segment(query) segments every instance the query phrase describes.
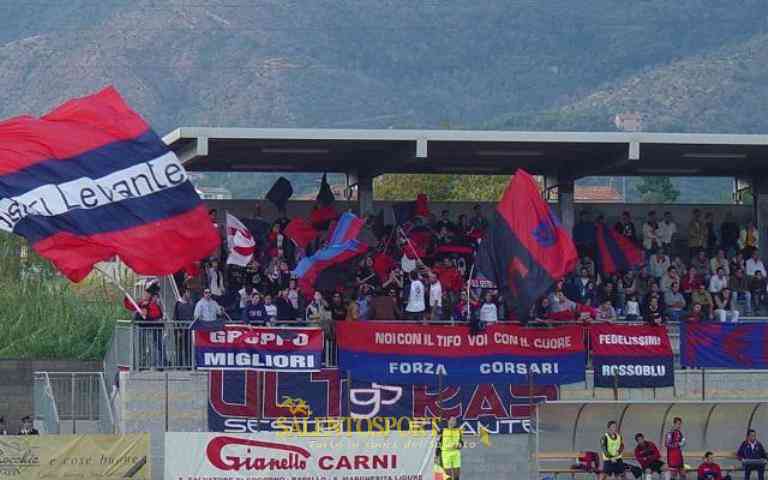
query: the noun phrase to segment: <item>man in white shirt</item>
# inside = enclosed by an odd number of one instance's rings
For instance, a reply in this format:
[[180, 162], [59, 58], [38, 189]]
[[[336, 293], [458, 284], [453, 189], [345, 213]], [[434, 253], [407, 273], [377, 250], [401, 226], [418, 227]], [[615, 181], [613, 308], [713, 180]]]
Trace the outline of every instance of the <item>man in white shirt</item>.
[[218, 316], [222, 311], [222, 309], [216, 301], [212, 297], [210, 289], [205, 289], [202, 297], [196, 304], [194, 312], [194, 320], [204, 322], [215, 322], [218, 320]]
[[662, 222], [660, 222], [658, 229], [659, 239], [662, 247], [666, 247], [668, 252], [672, 252], [671, 247], [674, 236], [677, 234], [677, 226], [672, 217], [671, 212], [668, 211], [664, 213], [664, 218]]
[[496, 305], [490, 292], [486, 292], [484, 296], [484, 301], [480, 308], [479, 315], [479, 320], [484, 324], [490, 324], [498, 322], [498, 310]]
[[728, 278], [723, 267], [717, 268], [717, 274], [710, 279], [709, 290], [710, 293], [715, 294], [719, 293], [728, 286]]
[[660, 247], [660, 243], [658, 233], [659, 227], [656, 219], [656, 215], [655, 211], [650, 211], [648, 214], [648, 218], [642, 227], [643, 247], [646, 251], [650, 251], [656, 248]]
[[430, 287], [429, 292], [429, 303], [431, 318], [432, 321], [438, 321], [443, 320], [442, 311], [442, 296], [443, 298], [442, 286], [435, 273], [431, 272], [429, 274]]
[[765, 267], [763, 263], [759, 257], [759, 252], [756, 248], [755, 250], [753, 250], [750, 258], [746, 262], [746, 273], [748, 277], [753, 277], [757, 271], [761, 272], [763, 277], [766, 277], [767, 273]]
[[669, 268], [671, 264], [670, 259], [667, 255], [660, 251], [658, 251], [652, 255], [649, 260], [649, 271], [654, 278], [660, 279], [667, 273]]
[[425, 308], [425, 287], [419, 278], [419, 274], [415, 271], [411, 271], [410, 276], [411, 280], [408, 301], [405, 309], [408, 319], [418, 321], [423, 319]]

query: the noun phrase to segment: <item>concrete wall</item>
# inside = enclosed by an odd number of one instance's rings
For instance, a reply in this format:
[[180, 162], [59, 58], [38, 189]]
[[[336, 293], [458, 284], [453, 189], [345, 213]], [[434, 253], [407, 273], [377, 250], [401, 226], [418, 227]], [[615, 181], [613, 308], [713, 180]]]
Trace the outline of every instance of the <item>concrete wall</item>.
[[5, 417], [9, 432], [15, 432], [19, 430], [21, 417], [34, 414], [33, 393], [33, 374], [37, 371], [62, 372], [97, 372], [102, 370], [101, 361], [53, 360], [24, 360], [2, 359], [0, 363], [0, 415]]
[[186, 372], [169, 372], [168, 375], [158, 372], [120, 372], [120, 392], [114, 403], [117, 419], [118, 431], [123, 433], [142, 432], [151, 433], [151, 462], [152, 478], [159, 480], [163, 478], [164, 459], [164, 434], [167, 420], [167, 431], [184, 432], [192, 432], [207, 431], [208, 373]]
[[[768, 397], [768, 371], [740, 371], [708, 370], [703, 372], [699, 370], [676, 370], [676, 388], [655, 389], [621, 389], [617, 399], [627, 401], [654, 400], [701, 400], [704, 388], [707, 401], [758, 399]], [[150, 432], [152, 440], [153, 479], [162, 479], [163, 454], [166, 413], [165, 399], [166, 377], [162, 372], [122, 372], [121, 377], [121, 393], [116, 402], [119, 432]], [[505, 479], [514, 478], [530, 478], [531, 456], [535, 449], [533, 435], [492, 436], [492, 447], [484, 447], [473, 437], [467, 437], [467, 447], [463, 454], [464, 474], [469, 478]], [[207, 374], [195, 372], [169, 372], [168, 377], [168, 430], [186, 432], [207, 431], [207, 409], [208, 387]], [[592, 389], [591, 370], [586, 382], [563, 386], [560, 390], [560, 400], [614, 400], [612, 389]]]
[[[732, 213], [738, 222], [746, 223], [753, 217], [754, 209], [752, 205], [700, 205], [638, 204], [576, 203], [575, 208], [576, 222], [582, 209], [594, 214], [604, 214], [609, 224], [616, 222], [624, 210], [630, 211], [639, 233], [641, 225], [650, 210], [655, 210], [658, 216], [669, 210], [678, 223], [682, 234], [686, 231], [694, 208], [699, 208], [704, 212], [712, 212], [716, 223], [720, 224], [728, 213]], [[277, 218], [277, 211], [270, 202], [261, 200], [207, 200], [209, 207], [218, 209], [218, 217], [223, 223], [224, 211], [229, 211], [236, 216], [247, 218], [253, 217], [255, 211], [260, 210], [263, 218], [270, 220]], [[475, 202], [430, 202], [430, 210], [437, 215], [444, 209], [449, 210], [454, 219], [460, 214], [471, 215]], [[287, 209], [288, 217], [302, 216], [307, 218], [315, 203], [308, 201], [289, 202]], [[386, 222], [393, 222], [392, 207], [393, 202], [376, 201], [373, 208], [377, 211], [383, 208]], [[338, 212], [348, 209], [357, 210], [357, 202], [340, 202], [336, 203]], [[483, 212], [488, 215], [493, 211], [494, 203], [481, 203]]]

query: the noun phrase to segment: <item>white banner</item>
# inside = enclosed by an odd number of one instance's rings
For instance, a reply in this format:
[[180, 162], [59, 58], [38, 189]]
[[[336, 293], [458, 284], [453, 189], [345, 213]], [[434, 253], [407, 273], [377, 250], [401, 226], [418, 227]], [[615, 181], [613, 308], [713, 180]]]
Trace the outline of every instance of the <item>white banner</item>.
[[271, 480], [284, 478], [299, 477], [303, 480], [345, 480], [353, 477], [357, 480], [429, 480], [433, 479], [435, 437], [429, 432], [393, 432], [383, 433], [364, 433], [298, 436], [269, 432], [255, 434], [181, 433], [170, 432], [165, 434], [165, 480], [203, 480], [225, 478], [232, 480]]

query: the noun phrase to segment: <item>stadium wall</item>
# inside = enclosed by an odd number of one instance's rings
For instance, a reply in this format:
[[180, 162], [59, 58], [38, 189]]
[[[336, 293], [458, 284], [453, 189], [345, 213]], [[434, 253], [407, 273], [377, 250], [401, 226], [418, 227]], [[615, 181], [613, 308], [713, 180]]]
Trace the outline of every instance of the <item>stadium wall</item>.
[[[162, 479], [164, 431], [167, 423], [168, 431], [194, 432], [207, 430], [208, 376], [201, 372], [152, 372], [121, 372], [120, 392], [115, 402], [119, 432], [150, 432], [152, 437], [153, 478]], [[677, 370], [676, 374], [676, 387], [660, 389], [621, 389], [617, 391], [619, 400], [631, 401], [652, 400], [701, 400], [704, 386], [707, 401], [735, 399], [764, 398], [768, 395], [768, 371], [737, 371], [705, 370]], [[528, 478], [532, 468], [531, 457], [535, 449], [533, 435], [492, 435], [492, 447], [484, 447], [473, 437], [468, 438], [468, 446], [463, 457], [464, 473], [472, 478]], [[560, 389], [560, 400], [614, 400], [613, 389], [592, 389], [591, 371], [587, 382], [568, 385]]]
[[5, 417], [8, 430], [13, 433], [19, 430], [21, 417], [34, 414], [33, 395], [33, 384], [34, 372], [38, 371], [57, 372], [100, 372], [102, 368], [100, 361], [54, 360], [25, 360], [3, 359], [0, 363], [0, 415]]

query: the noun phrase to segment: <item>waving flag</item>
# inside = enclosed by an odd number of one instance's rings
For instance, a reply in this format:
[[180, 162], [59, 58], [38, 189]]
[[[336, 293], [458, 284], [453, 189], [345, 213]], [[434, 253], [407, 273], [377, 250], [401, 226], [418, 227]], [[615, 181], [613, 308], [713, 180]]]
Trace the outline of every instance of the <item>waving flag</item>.
[[227, 241], [229, 250], [229, 254], [227, 260], [227, 264], [232, 264], [242, 266], [247, 266], [253, 258], [255, 251], [255, 241], [251, 233], [239, 219], [227, 212], [226, 217], [226, 221]]
[[601, 271], [605, 274], [628, 271], [643, 264], [644, 260], [643, 250], [630, 239], [611, 228], [607, 228], [604, 224], [599, 223], [594, 226], [596, 226], [596, 234], [598, 259], [598, 264]]
[[364, 243], [360, 242], [356, 238], [363, 226], [363, 221], [351, 213], [347, 212], [340, 218], [327, 246], [309, 257], [303, 258], [292, 273], [297, 277], [300, 289], [307, 295], [312, 295], [319, 274], [325, 270], [335, 266], [339, 266], [366, 252], [369, 247]]
[[481, 277], [496, 284], [513, 304], [518, 319], [527, 319], [530, 308], [545, 291], [574, 268], [578, 257], [573, 241], [542, 199], [534, 179], [525, 171], [517, 170], [495, 211], [493, 221], [479, 248], [477, 270]]
[[318, 237], [319, 233], [312, 226], [312, 225], [303, 218], [298, 217], [291, 220], [286, 226], [283, 232], [285, 236], [294, 241], [300, 248], [305, 249], [309, 243]]
[[115, 89], [109, 87], [94, 95], [70, 101], [39, 119], [28, 116], [17, 117], [0, 123], [0, 229], [25, 237], [37, 253], [49, 259], [72, 281], [81, 281], [92, 269], [94, 264], [117, 256], [137, 273], [149, 275], [171, 274], [212, 253], [219, 244], [219, 238], [204, 206], [175, 155], [140, 116], [128, 107]]

